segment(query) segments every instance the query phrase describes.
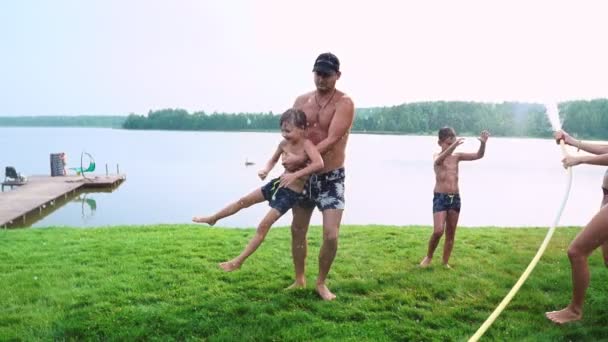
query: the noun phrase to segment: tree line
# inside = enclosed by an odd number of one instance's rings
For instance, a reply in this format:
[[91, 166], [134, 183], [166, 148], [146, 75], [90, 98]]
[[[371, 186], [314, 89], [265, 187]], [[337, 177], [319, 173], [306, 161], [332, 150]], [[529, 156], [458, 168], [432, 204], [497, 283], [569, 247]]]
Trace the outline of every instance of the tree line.
[[[453, 101], [435, 101], [410, 103], [387, 107], [357, 108], [353, 127], [353, 132], [376, 133], [434, 135], [440, 127], [451, 126], [461, 135], [472, 134], [477, 135], [482, 129], [487, 129], [495, 136], [536, 137], [550, 137], [553, 130], [545, 112], [544, 105], [536, 103], [506, 102], [500, 103], [488, 103]], [[279, 131], [279, 116], [272, 113], [217, 113], [209, 114], [202, 112], [190, 113], [182, 109], [164, 109], [150, 112], [146, 115], [130, 114], [124, 122], [123, 128], [127, 129], [235, 131]], [[597, 99], [588, 101], [582, 100], [563, 102], [558, 104], [560, 119], [564, 129], [580, 138], [608, 140], [608, 99]]]
[[6, 117], [0, 117], [0, 127], [92, 127], [115, 128], [122, 128], [126, 118], [125, 116], [14, 116]]
[[[364, 108], [357, 108], [353, 128], [353, 132], [372, 133], [434, 135], [440, 127], [453, 126], [459, 135], [477, 135], [482, 129], [487, 129], [495, 136], [534, 137], [551, 137], [552, 129], [542, 104], [515, 102], [489, 103], [454, 101], [435, 101], [410, 103], [393, 106]], [[103, 127], [133, 129], [166, 130], [237, 131], [279, 131], [279, 115], [271, 112], [261, 113], [206, 113], [202, 111], [191, 113], [182, 109], [163, 109], [148, 112], [147, 115], [111, 116], [42, 116], [0, 117], [0, 126], [75, 127]], [[579, 138], [608, 140], [608, 99], [597, 99], [588, 101], [582, 100], [563, 102], [558, 105], [563, 128]]]

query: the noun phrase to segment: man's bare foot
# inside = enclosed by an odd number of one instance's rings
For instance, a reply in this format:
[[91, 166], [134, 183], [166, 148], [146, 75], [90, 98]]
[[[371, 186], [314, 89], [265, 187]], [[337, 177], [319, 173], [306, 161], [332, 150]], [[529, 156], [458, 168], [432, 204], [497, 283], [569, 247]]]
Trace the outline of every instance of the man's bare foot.
[[216, 220], [212, 219], [212, 217], [208, 217], [196, 216], [197, 217], [193, 217], [192, 221], [198, 223], [206, 223], [212, 226], [216, 223]]
[[223, 269], [223, 270], [227, 272], [231, 272], [240, 268], [241, 267], [241, 263], [234, 261], [227, 261], [219, 264], [219, 267]]
[[316, 289], [317, 292], [322, 299], [328, 301], [334, 300], [336, 297], [327, 287], [325, 284], [317, 284]]
[[419, 266], [422, 268], [425, 268], [429, 266], [430, 266], [432, 259], [427, 256], [420, 262]]
[[545, 315], [547, 318], [557, 324], [562, 324], [582, 319], [582, 313], [577, 313], [569, 307], [565, 308], [565, 309], [558, 311], [547, 312]]

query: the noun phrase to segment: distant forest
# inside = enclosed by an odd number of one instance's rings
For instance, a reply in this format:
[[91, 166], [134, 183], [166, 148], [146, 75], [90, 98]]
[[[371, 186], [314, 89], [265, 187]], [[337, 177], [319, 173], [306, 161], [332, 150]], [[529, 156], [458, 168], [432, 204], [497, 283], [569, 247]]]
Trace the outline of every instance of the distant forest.
[[[475, 135], [486, 128], [495, 136], [548, 137], [552, 136], [552, 129], [542, 104], [513, 102], [493, 103], [435, 101], [411, 103], [388, 107], [361, 108], [357, 109], [353, 128], [353, 132], [374, 133], [432, 135], [442, 126], [451, 126], [461, 135]], [[129, 115], [123, 125], [125, 129], [234, 131], [278, 131], [279, 113], [218, 113], [208, 114], [204, 112], [189, 113], [182, 109], [166, 109], [155, 111], [151, 111], [146, 115]], [[608, 98], [588, 101], [572, 101], [559, 103], [560, 118], [564, 129], [580, 138], [608, 140]]]
[[26, 127], [93, 127], [116, 128], [122, 128], [126, 118], [125, 116], [17, 116], [15, 117], [0, 117], [0, 127], [17, 127], [21, 126]]
[[[352, 132], [384, 134], [434, 135], [438, 129], [444, 126], [453, 126], [459, 135], [476, 135], [483, 129], [487, 129], [495, 136], [534, 137], [551, 137], [552, 129], [542, 104], [513, 102], [492, 103], [444, 101], [409, 103], [387, 107], [357, 108]], [[150, 111], [147, 115], [111, 116], [41, 116], [19, 117], [0, 117], [0, 126], [91, 127], [104, 127], [134, 129], [161, 130], [237, 131], [278, 131], [279, 113], [210, 113], [200, 112], [190, 113], [182, 109], [165, 109]], [[563, 128], [579, 138], [608, 140], [608, 99], [595, 99], [597, 100], [563, 102], [558, 105]]]

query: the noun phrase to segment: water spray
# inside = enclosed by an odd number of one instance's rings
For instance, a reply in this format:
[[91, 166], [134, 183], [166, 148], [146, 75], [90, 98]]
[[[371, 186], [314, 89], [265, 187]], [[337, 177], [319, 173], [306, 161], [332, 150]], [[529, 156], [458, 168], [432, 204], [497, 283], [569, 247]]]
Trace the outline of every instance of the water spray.
[[[567, 167], [567, 183], [563, 199], [553, 223], [549, 229], [544, 240], [538, 250], [536, 254], [517, 282], [492, 313], [468, 341], [475, 342], [479, 340], [500, 314], [519, 290], [537, 264], [547, 247], [551, 239], [568, 199], [572, 181], [572, 167]], [[557, 131], [561, 129], [558, 113], [558, 109], [556, 103], [545, 104], [546, 112], [553, 129]], [[562, 138], [559, 142], [564, 157], [568, 155], [566, 149], [564, 140]]]

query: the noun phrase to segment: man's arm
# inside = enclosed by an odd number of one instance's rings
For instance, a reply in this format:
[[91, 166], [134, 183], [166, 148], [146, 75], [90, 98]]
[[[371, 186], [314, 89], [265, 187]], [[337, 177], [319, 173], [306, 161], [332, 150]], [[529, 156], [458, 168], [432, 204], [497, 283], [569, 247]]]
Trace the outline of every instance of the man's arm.
[[327, 137], [316, 145], [319, 152], [322, 155], [328, 151], [341, 139], [347, 134], [353, 123], [354, 117], [354, 104], [350, 97], [344, 96], [336, 105], [336, 110], [329, 127]]
[[305, 167], [295, 172], [294, 174], [298, 178], [304, 177], [309, 175], [315, 172], [322, 170], [324, 166], [324, 163], [320, 153], [313, 143], [309, 140], [305, 140], [304, 147], [305, 152], [308, 158], [311, 162]]
[[314, 173], [323, 169], [324, 165], [323, 159], [314, 144], [309, 140], [305, 140], [304, 145], [304, 150], [306, 155], [311, 162], [301, 169], [293, 173], [284, 173], [281, 177], [280, 187], [286, 187], [293, 183], [296, 180], [303, 177], [308, 176]]

